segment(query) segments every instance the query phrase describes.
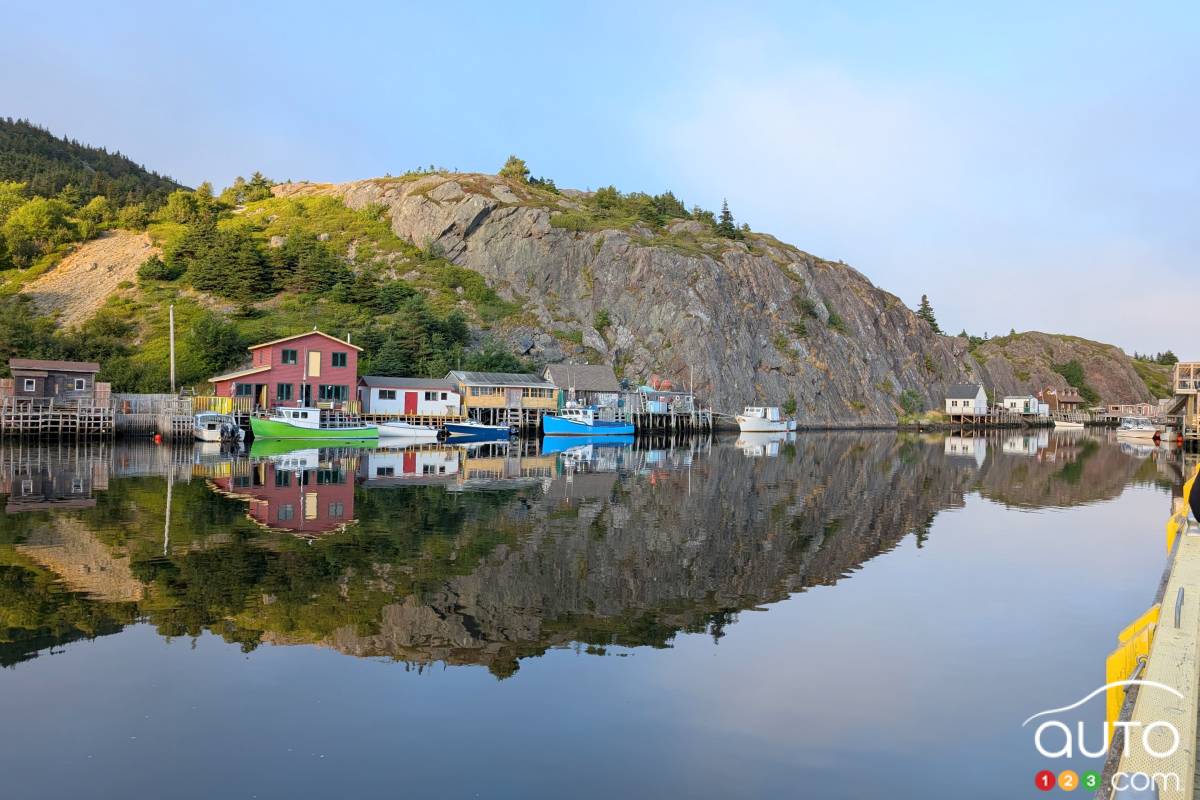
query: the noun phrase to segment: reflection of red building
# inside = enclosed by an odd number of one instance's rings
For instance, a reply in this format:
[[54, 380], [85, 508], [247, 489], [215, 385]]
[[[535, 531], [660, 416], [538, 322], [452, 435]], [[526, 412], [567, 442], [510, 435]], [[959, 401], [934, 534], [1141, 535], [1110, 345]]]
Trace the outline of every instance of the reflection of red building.
[[252, 464], [247, 474], [213, 479], [213, 483], [219, 488], [246, 499], [248, 503], [248, 516], [265, 527], [287, 531], [301, 535], [320, 535], [334, 531], [354, 520], [354, 481], [357, 459], [338, 459], [303, 469], [286, 469], [271, 461]]

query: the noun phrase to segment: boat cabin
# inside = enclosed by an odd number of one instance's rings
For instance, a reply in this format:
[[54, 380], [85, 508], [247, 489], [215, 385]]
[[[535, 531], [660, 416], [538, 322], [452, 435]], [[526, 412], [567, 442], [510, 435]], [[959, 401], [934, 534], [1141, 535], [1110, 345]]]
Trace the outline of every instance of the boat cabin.
[[778, 422], [783, 420], [779, 407], [756, 407], [746, 406], [743, 412], [743, 416], [763, 419], [773, 422]]

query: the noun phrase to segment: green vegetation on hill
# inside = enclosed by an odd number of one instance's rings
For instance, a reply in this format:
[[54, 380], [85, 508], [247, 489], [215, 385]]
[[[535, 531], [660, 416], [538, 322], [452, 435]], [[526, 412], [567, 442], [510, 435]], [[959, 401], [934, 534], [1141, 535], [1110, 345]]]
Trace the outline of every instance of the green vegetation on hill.
[[53, 197], [70, 187], [78, 194], [80, 204], [101, 195], [117, 206], [140, 203], [152, 208], [162, 204], [170, 192], [181, 187], [172, 180], [149, 171], [123, 155], [58, 137], [27, 121], [0, 117], [0, 181], [23, 182], [32, 196]]
[[1064, 378], [1070, 386], [1076, 389], [1084, 400], [1090, 404], [1098, 403], [1101, 397], [1086, 381], [1083, 367], [1078, 360], [1073, 359], [1065, 363], [1052, 365], [1052, 369]]
[[[515, 313], [518, 307], [501, 299], [477, 273], [451, 264], [435, 252], [423, 251], [393, 235], [379, 208], [353, 210], [331, 197], [276, 198], [269, 196], [269, 181], [257, 174], [248, 182], [240, 179], [217, 198], [207, 183], [194, 191], [175, 190], [149, 220], [149, 234], [162, 248], [164, 256], [150, 258], [139, 270], [139, 285], [114, 295], [79, 331], [59, 331], [53, 321], [39, 316], [25, 296], [0, 294], [0, 354], [100, 361], [102, 380], [110, 381], [116, 391], [163, 391], [169, 387], [167, 307], [175, 304], [177, 331], [177, 374], [180, 385], [201, 384], [210, 376], [245, 362], [247, 345], [316, 327], [365, 347], [360, 371], [435, 377], [455, 367], [519, 371], [531, 367], [494, 343], [473, 337], [470, 324], [483, 328]], [[35, 198], [18, 204], [18, 210], [42, 204]]]

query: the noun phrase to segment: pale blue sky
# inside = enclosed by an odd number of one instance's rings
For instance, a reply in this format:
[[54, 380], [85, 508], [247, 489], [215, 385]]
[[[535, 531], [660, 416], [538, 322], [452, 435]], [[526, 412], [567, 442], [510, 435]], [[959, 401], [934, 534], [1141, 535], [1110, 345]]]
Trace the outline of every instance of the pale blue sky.
[[927, 291], [946, 329], [1005, 334], [1010, 328], [1076, 333], [1144, 351], [1167, 347], [1200, 359], [1192, 313], [1198, 295], [1182, 285], [1197, 273], [1200, 160], [1197, 156], [1200, 7], [1169, 3], [939, 4], [829, 3], [689, 4], [443, 3], [424, 6], [284, 3], [174, 4], [153, 3], [28, 5], [6, 10], [0, 114], [25, 117], [86, 142], [108, 146], [191, 185], [207, 179], [219, 187], [258, 168], [275, 179], [352, 180], [429, 164], [493, 172], [512, 151], [563, 186], [675, 192], [688, 202], [716, 209], [726, 196], [736, 217], [819, 255], [848, 262], [913, 307]]

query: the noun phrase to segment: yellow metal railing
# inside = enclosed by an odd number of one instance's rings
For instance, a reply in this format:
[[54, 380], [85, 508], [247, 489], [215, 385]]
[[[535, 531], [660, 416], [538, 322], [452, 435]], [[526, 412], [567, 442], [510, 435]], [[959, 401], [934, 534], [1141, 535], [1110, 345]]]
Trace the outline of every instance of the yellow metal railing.
[[193, 396], [192, 401], [193, 413], [208, 412], [231, 414], [236, 411], [249, 413], [253, 408], [254, 397], [228, 397], [206, 396]]

